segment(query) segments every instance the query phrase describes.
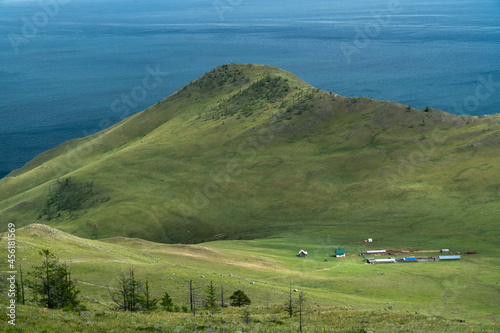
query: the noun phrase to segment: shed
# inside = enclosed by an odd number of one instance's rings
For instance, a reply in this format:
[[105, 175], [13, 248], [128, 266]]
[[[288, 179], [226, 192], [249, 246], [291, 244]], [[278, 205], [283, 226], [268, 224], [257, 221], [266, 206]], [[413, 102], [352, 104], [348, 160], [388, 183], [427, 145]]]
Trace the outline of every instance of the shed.
[[368, 242], [371, 243], [373, 242], [373, 239], [372, 238], [368, 238]]
[[450, 252], [450, 250], [448, 249], [443, 249], [442, 248], [441, 253], [444, 253], [449, 254]]
[[335, 250], [335, 256], [338, 257], [345, 257], [346, 253], [346, 250], [342, 248], [339, 248]]
[[301, 257], [307, 257], [307, 251], [304, 251], [302, 248], [299, 252], [298, 256]]
[[461, 258], [461, 256], [459, 255], [449, 255], [447, 256], [439, 256], [439, 260], [460, 260]]

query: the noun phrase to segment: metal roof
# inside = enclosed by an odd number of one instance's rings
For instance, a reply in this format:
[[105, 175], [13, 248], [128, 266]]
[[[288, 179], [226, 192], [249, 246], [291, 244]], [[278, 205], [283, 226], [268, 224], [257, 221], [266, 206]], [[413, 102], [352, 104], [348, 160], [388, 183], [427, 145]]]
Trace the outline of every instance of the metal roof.
[[346, 250], [344, 249], [336, 249], [335, 252], [337, 255], [341, 255], [346, 253]]
[[376, 259], [371, 262], [380, 263], [395, 263], [396, 261], [396, 259]]
[[382, 253], [386, 253], [386, 250], [368, 250], [363, 252], [366, 252], [368, 254], [375, 254]]
[[439, 260], [457, 260], [461, 259], [461, 256], [459, 255], [449, 255], [447, 256], [439, 256]]

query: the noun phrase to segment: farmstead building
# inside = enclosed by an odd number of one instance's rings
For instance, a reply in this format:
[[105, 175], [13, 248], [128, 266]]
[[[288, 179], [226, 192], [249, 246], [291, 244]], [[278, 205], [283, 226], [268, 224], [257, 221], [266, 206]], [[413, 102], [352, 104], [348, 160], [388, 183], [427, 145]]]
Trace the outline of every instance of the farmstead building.
[[336, 249], [335, 252], [335, 256], [338, 257], [345, 257], [346, 253], [346, 250], [344, 249]]

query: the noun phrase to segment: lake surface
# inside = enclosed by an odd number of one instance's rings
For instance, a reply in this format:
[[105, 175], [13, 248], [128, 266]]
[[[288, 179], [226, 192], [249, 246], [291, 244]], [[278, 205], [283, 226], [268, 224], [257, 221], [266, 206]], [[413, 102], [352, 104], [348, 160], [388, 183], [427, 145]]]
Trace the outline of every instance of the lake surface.
[[[0, 178], [42, 152], [70, 139], [91, 134], [155, 103], [218, 65], [234, 62], [270, 64], [291, 71], [314, 86], [343, 95], [356, 97], [361, 95], [384, 100], [393, 100], [418, 108], [432, 107], [456, 114], [484, 115], [500, 112], [500, 0], [435, 0], [431, 1], [365, 0], [264, 1], [260, 0], [82, 0], [46, 0], [41, 2], [25, 0], [0, 0]], [[151, 89], [139, 89], [150, 72], [161, 72], [159, 85]]]

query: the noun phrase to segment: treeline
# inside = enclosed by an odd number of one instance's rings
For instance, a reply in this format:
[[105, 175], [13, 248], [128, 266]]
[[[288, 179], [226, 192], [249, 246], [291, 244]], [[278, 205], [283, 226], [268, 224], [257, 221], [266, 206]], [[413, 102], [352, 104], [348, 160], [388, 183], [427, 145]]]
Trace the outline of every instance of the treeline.
[[[148, 279], [142, 280], [137, 278], [133, 268], [128, 271], [117, 274], [114, 287], [108, 287], [110, 297], [114, 304], [113, 309], [128, 312], [155, 311], [160, 310], [170, 312], [180, 312], [196, 314], [197, 310], [209, 311], [213, 314], [221, 310], [229, 305], [234, 307], [246, 307], [243, 318], [247, 323], [251, 320], [249, 306], [253, 303], [243, 290], [234, 290], [229, 298], [229, 304], [225, 300], [225, 293], [224, 286], [215, 286], [212, 281], [204, 286], [194, 286], [193, 280], [187, 281], [187, 289], [186, 298], [190, 302], [181, 306], [176, 304], [168, 292], [161, 293], [162, 297], [155, 297]], [[77, 282], [72, 275], [71, 270], [72, 265], [61, 261], [52, 253], [48, 250], [42, 250], [38, 253], [43, 257], [41, 265], [33, 268], [28, 274], [23, 274], [22, 267], [19, 267], [19, 279], [16, 279], [16, 292], [15, 296], [17, 304], [33, 304], [51, 309], [62, 309], [68, 311], [87, 311], [86, 307], [81, 302], [81, 292], [77, 287]], [[302, 323], [302, 307], [305, 299], [303, 292], [299, 293], [298, 301], [292, 300], [292, 289], [290, 284], [290, 292], [283, 306], [283, 310], [290, 315], [298, 314]], [[28, 299], [26, 291], [31, 291]]]
[[[158, 308], [170, 312], [192, 312], [195, 316], [200, 297], [196, 297], [199, 287], [195, 287], [192, 280], [189, 281], [189, 308], [186, 304], [181, 306], [174, 304], [172, 297], [166, 291], [161, 298], [155, 298], [150, 288], [149, 280], [142, 281], [135, 276], [135, 271], [131, 269], [126, 273], [121, 273], [118, 278], [116, 287], [114, 289], [108, 288], [109, 293], [115, 305], [116, 309], [133, 312], [157, 310]], [[213, 312], [218, 311], [218, 308], [223, 308], [227, 306], [224, 300], [224, 289], [221, 284], [220, 305], [217, 305], [219, 299], [217, 293], [216, 289], [212, 281], [202, 291], [201, 304], [201, 308]], [[252, 304], [250, 299], [242, 290], [237, 290], [229, 297], [231, 306], [242, 306]]]
[[[224, 288], [221, 284], [219, 296], [216, 287], [211, 281], [200, 293], [200, 287], [195, 287], [192, 280], [189, 281], [188, 295], [189, 299], [189, 306], [185, 305], [181, 306], [174, 304], [172, 297], [165, 291], [160, 298], [155, 297], [148, 279], [142, 280], [136, 277], [134, 270], [130, 269], [127, 273], [123, 272], [116, 277], [116, 283], [114, 287], [108, 287], [109, 294], [117, 310], [134, 312], [149, 311], [160, 309], [170, 312], [191, 312], [195, 315], [197, 309], [209, 310], [213, 313], [228, 305], [224, 297]], [[81, 291], [77, 288], [77, 281], [72, 277], [71, 268], [66, 262], [62, 263], [55, 255], [48, 250], [43, 250], [38, 253], [43, 257], [42, 264], [24, 275], [21, 266], [19, 270], [20, 275], [16, 282], [16, 301], [21, 304], [28, 302], [51, 309], [60, 309], [78, 311], [82, 311], [86, 308], [82, 305], [80, 295]], [[229, 305], [240, 307], [252, 304], [250, 298], [241, 290], [235, 290], [229, 298]], [[31, 297], [27, 300], [25, 288], [31, 292]], [[203, 294], [199, 298], [198, 293]]]

